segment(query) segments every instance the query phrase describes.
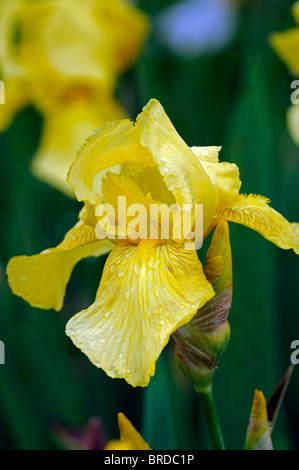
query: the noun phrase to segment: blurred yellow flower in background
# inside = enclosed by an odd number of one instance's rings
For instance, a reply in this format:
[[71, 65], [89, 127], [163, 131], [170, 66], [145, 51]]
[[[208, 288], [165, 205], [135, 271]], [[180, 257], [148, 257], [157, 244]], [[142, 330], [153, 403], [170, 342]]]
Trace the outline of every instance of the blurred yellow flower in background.
[[11, 290], [35, 307], [59, 310], [62, 306], [66, 286], [74, 266], [79, 260], [88, 256], [98, 256], [111, 251], [107, 260], [95, 301], [89, 308], [80, 312], [69, 321], [66, 331], [76, 346], [82, 350], [96, 366], [104, 369], [109, 376], [123, 378], [133, 386], [147, 386], [151, 377], [155, 372], [155, 363], [173, 332], [191, 320], [201, 307], [216, 294], [204, 273], [196, 251], [187, 249], [183, 240], [172, 239], [108, 240], [98, 240], [95, 228], [99, 220], [98, 209], [105, 203], [115, 205], [116, 197], [126, 195], [131, 203], [144, 204], [152, 200], [168, 205], [175, 203], [181, 207], [188, 203], [193, 214], [196, 204], [203, 204], [203, 238], [221, 221], [226, 220], [242, 224], [256, 231], [281, 248], [292, 249], [299, 255], [299, 236], [295, 227], [268, 205], [269, 201], [261, 196], [239, 194], [241, 184], [237, 165], [228, 163], [220, 163], [218, 159], [219, 147], [188, 147], [176, 131], [160, 103], [153, 99], [145, 107], [135, 123], [125, 120], [109, 123], [90, 137], [81, 149], [68, 174], [68, 181], [73, 186], [77, 199], [84, 202], [79, 221], [68, 233], [61, 244], [38, 255], [16, 257], [10, 260], [7, 270]]
[[101, 419], [97, 416], [93, 416], [83, 428], [70, 426], [65, 426], [60, 423], [55, 423], [52, 428], [52, 433], [55, 440], [61, 445], [63, 449], [70, 450], [86, 450], [101, 451], [105, 450], [109, 451], [116, 450], [150, 450], [150, 448], [139, 433], [123, 413], [118, 413], [118, 425], [120, 433], [120, 440], [107, 440], [106, 432]]
[[[270, 43], [275, 51], [282, 61], [284, 61], [292, 74], [299, 79], [299, 2], [296, 2], [292, 7], [292, 13], [297, 24], [298, 25], [284, 32], [276, 32], [271, 34], [270, 39]], [[299, 108], [298, 104], [293, 104], [289, 109], [287, 113], [287, 118], [289, 131], [296, 144], [299, 145]]]
[[120, 440], [115, 440], [109, 441], [105, 448], [105, 449], [110, 451], [115, 450], [151, 450], [148, 444], [147, 444], [139, 433], [125, 416], [123, 413], [118, 413], [118, 422], [120, 433]]
[[67, 172], [79, 148], [93, 131], [110, 121], [126, 117], [125, 113], [115, 97], [115, 92], [118, 76], [126, 71], [137, 58], [148, 29], [148, 18], [125, 0], [85, 0], [34, 1], [26, 0], [0, 0], [0, 75], [5, 85], [6, 103], [0, 111], [0, 130], [5, 130], [10, 124], [16, 113], [29, 104], [33, 104], [39, 111], [44, 119], [41, 142], [32, 164], [32, 169], [35, 175], [69, 195], [73, 195], [73, 190], [66, 182]]

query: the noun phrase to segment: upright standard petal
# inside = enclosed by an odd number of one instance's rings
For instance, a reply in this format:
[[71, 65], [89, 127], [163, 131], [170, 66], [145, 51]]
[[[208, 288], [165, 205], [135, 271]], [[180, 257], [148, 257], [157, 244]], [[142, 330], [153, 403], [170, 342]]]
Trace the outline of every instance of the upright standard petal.
[[216, 210], [218, 210], [227, 207], [238, 196], [241, 185], [239, 170], [236, 164], [225, 162], [219, 162], [218, 155], [222, 147], [191, 147], [191, 149], [201, 163], [206, 172], [210, 178], [214, 187], [216, 195]]
[[183, 209], [184, 204], [189, 204], [192, 210], [198, 204], [203, 204], [203, 232], [210, 226], [215, 210], [215, 192], [212, 182], [199, 161], [174, 128], [160, 103], [153, 99], [144, 107], [135, 124], [127, 120], [117, 121], [107, 125], [90, 137], [80, 151], [69, 172], [68, 180], [74, 188], [78, 199], [88, 201], [92, 204], [99, 204], [101, 199], [94, 185], [96, 175], [104, 176], [104, 172], [109, 168], [118, 166], [118, 172], [124, 172], [123, 166], [134, 163], [152, 168], [156, 168], [164, 181], [168, 192], [172, 194], [177, 204]]
[[67, 234], [62, 243], [55, 248], [49, 249], [44, 251], [40, 254], [32, 256], [18, 256], [11, 259], [8, 264], [7, 268], [8, 282], [14, 294], [20, 296], [32, 306], [45, 309], [54, 309], [58, 311], [62, 308], [65, 290], [75, 264], [82, 259], [91, 256], [99, 256], [108, 253], [115, 246], [108, 240], [100, 241], [96, 238], [93, 227], [86, 225], [83, 221], [79, 221]]
[[96, 366], [102, 368], [109, 376], [123, 378], [133, 386], [147, 386], [155, 370], [155, 363], [173, 331], [190, 320], [201, 306], [205, 304], [214, 294], [213, 288], [204, 276], [196, 251], [185, 249], [184, 245], [172, 244], [156, 245], [146, 239], [136, 246], [125, 243], [114, 248], [107, 260], [95, 302], [91, 307], [77, 314], [69, 321], [66, 331], [76, 346], [82, 350]]
[[143, 112], [137, 118], [136, 125], [140, 133], [140, 141], [142, 145], [150, 151], [156, 164], [158, 165], [159, 171], [162, 176], [169, 191], [173, 193], [177, 204], [181, 207], [185, 204], [190, 204], [192, 208], [197, 204], [203, 204], [203, 233], [207, 230], [215, 209], [215, 192], [210, 179], [203, 167], [191, 150], [177, 132], [158, 100], [153, 99], [143, 108]]
[[[93, 205], [99, 205], [102, 201], [100, 196], [101, 188], [97, 188], [97, 180], [101, 180], [107, 170], [111, 171], [111, 167], [119, 167], [118, 172], [120, 171], [120, 165], [126, 162], [142, 163], [148, 166], [155, 166], [150, 152], [141, 145], [135, 128], [132, 122], [128, 120], [110, 122], [90, 136], [80, 150], [68, 173], [68, 182], [73, 186], [76, 196], [79, 201], [87, 201]], [[96, 177], [99, 173], [99, 178]]]
[[241, 224], [258, 232], [265, 238], [279, 247], [283, 249], [292, 249], [299, 255], [299, 235], [296, 229], [296, 225], [288, 222], [283, 216], [268, 205], [269, 201], [267, 198], [257, 195], [250, 194], [248, 196], [241, 194], [230, 207], [219, 211], [215, 214], [215, 225], [220, 218]]

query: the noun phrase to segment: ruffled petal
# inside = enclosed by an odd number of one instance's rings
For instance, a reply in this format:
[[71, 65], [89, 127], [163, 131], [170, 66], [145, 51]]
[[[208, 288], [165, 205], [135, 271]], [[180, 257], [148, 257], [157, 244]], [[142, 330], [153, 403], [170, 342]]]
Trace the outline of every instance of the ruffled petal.
[[62, 308], [65, 290], [75, 264], [82, 259], [91, 256], [99, 256], [108, 253], [114, 246], [109, 240], [100, 241], [95, 237], [94, 228], [86, 224], [80, 220], [67, 234], [62, 243], [55, 248], [46, 250], [40, 254], [32, 256], [18, 256], [11, 259], [8, 264], [7, 268], [8, 282], [14, 294], [20, 296], [32, 306], [45, 309], [54, 309], [58, 311]]
[[164, 203], [170, 206], [175, 203], [175, 199], [172, 193], [168, 190], [164, 181], [157, 167], [151, 167], [144, 165], [141, 163], [133, 163], [127, 162], [122, 165], [120, 172], [131, 180], [140, 187], [142, 191], [145, 195], [150, 194], [152, 198], [160, 203]]
[[269, 200], [261, 196], [251, 194], [247, 196], [241, 194], [232, 206], [220, 211], [216, 214], [215, 223], [221, 218], [244, 225], [258, 232], [265, 238], [281, 248], [286, 249], [292, 249], [299, 255], [299, 236], [295, 225], [288, 222], [283, 216], [268, 205]]
[[[138, 117], [135, 125], [127, 120], [118, 121], [108, 124], [89, 138], [79, 153], [70, 170], [68, 180], [75, 190], [77, 198], [95, 204], [101, 204], [100, 191], [95, 188], [94, 183], [103, 177], [108, 168], [114, 167], [118, 173], [122, 171], [122, 164], [134, 163], [157, 168], [165, 183], [167, 190], [173, 194], [176, 203], [182, 208], [184, 204], [190, 204], [192, 210], [196, 204], [203, 204], [203, 232], [207, 229], [213, 217], [215, 209], [215, 192], [211, 181], [197, 158], [177, 133], [174, 128], [160, 103], [156, 100], [151, 100]], [[157, 185], [153, 180], [153, 189]], [[100, 178], [95, 178], [98, 173]]]
[[[69, 171], [68, 178], [69, 183], [73, 186], [78, 200], [88, 201], [91, 205], [96, 205], [101, 203], [101, 193], [100, 188], [95, 187], [95, 183], [103, 178], [108, 168], [118, 167], [117, 173], [120, 171], [120, 165], [126, 162], [140, 162], [149, 166], [155, 166], [151, 155], [140, 143], [134, 124], [128, 120], [122, 120], [109, 123], [97, 131], [88, 139], [79, 152]], [[96, 177], [99, 173], [99, 178]]]
[[218, 162], [218, 154], [222, 147], [192, 147], [191, 149], [195, 155], [196, 155], [212, 182], [216, 193], [216, 210], [225, 208], [229, 205], [238, 197], [241, 184], [238, 166], [227, 162]]
[[168, 189], [173, 193], [177, 204], [181, 207], [185, 204], [190, 204], [192, 209], [195, 204], [203, 204], [203, 233], [208, 227], [215, 210], [215, 192], [210, 179], [199, 161], [191, 150], [177, 132], [158, 100], [153, 99], [143, 108], [143, 112], [138, 116], [136, 124], [141, 133], [140, 140], [143, 146], [151, 152]]
[[155, 363], [173, 331], [191, 319], [200, 307], [206, 303], [214, 294], [213, 288], [205, 278], [195, 250], [186, 250], [184, 245], [173, 244], [155, 245], [149, 241], [143, 241], [137, 246], [126, 244], [119, 245], [113, 249], [107, 260], [95, 302], [91, 307], [78, 313], [69, 321], [66, 331], [76, 346], [84, 352], [94, 365], [103, 369], [109, 376], [123, 378], [133, 386], [146, 386], [155, 370]]

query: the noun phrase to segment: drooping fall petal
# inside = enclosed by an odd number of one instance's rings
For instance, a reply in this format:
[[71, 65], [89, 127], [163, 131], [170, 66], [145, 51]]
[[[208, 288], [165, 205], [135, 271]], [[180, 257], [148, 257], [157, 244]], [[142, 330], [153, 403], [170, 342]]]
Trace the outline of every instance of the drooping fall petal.
[[215, 220], [222, 218], [226, 220], [244, 225], [253, 230], [257, 231], [265, 238], [281, 248], [286, 249], [293, 249], [299, 255], [299, 237], [298, 233], [295, 229], [293, 224], [289, 223], [282, 215], [269, 206], [269, 200], [261, 196], [251, 194], [247, 196], [241, 194], [230, 207], [218, 212]]
[[66, 235], [62, 243], [55, 248], [46, 250], [40, 254], [32, 256], [18, 256], [11, 259], [7, 267], [8, 282], [14, 294], [20, 296], [31, 305], [39, 308], [60, 310], [62, 306], [66, 287], [75, 264], [82, 259], [91, 256], [99, 256], [108, 253], [115, 246], [108, 240], [99, 241], [94, 234], [94, 228], [86, 224], [80, 220]]
[[214, 295], [214, 291], [204, 275], [195, 250], [187, 250], [182, 246], [174, 244], [153, 245], [150, 241], [144, 240], [137, 246], [126, 244], [119, 245], [113, 249], [107, 260], [95, 302], [92, 306], [76, 315], [69, 321], [66, 331], [76, 346], [80, 348], [96, 366], [103, 368], [110, 377], [123, 377], [133, 386], [146, 386], [155, 370], [155, 363], [174, 330], [191, 319], [200, 307]]

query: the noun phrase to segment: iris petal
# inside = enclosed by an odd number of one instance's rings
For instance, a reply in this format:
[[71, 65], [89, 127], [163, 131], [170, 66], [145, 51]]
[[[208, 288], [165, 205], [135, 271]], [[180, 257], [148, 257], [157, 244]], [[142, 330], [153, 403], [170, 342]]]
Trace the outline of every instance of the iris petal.
[[18, 256], [11, 259], [7, 267], [8, 281], [11, 288], [15, 295], [20, 296], [31, 305], [39, 308], [60, 310], [62, 306], [66, 287], [75, 264], [82, 259], [91, 256], [99, 256], [108, 253], [114, 246], [109, 240], [99, 241], [95, 236], [93, 227], [86, 225], [82, 220], [67, 233], [62, 243], [55, 248], [48, 249], [40, 254], [32, 256]]
[[117, 441], [110, 441], [104, 450], [151, 450], [148, 444], [147, 444], [139, 433], [125, 416], [123, 413], [118, 413], [118, 422], [120, 433], [121, 440]]
[[[176, 131], [159, 102], [153, 99], [144, 107], [143, 112], [139, 115], [135, 124], [127, 120], [117, 121], [107, 125], [93, 135], [82, 148], [70, 170], [68, 180], [74, 188], [78, 199], [88, 201], [92, 204], [100, 204], [100, 196], [94, 191], [93, 184], [95, 175], [110, 167], [131, 163], [136, 163], [159, 169], [159, 179], [163, 178], [168, 191], [172, 193], [177, 204], [181, 207], [185, 204], [190, 204], [192, 209], [197, 204], [203, 204], [204, 208], [203, 215], [204, 231], [209, 227], [215, 210], [215, 192], [211, 181], [200, 162]], [[153, 181], [153, 189], [155, 186], [155, 181]]]
[[146, 386], [155, 370], [155, 363], [173, 331], [191, 319], [202, 305], [214, 295], [214, 290], [204, 275], [195, 250], [185, 250], [184, 245], [173, 244], [155, 245], [149, 241], [143, 241], [137, 246], [126, 244], [119, 245], [113, 249], [107, 260], [95, 302], [91, 307], [78, 313], [69, 321], [66, 331], [76, 346], [86, 354], [93, 364], [104, 369], [109, 376], [125, 378], [132, 386]]
[[289, 223], [283, 216], [268, 205], [269, 200], [262, 196], [249, 194], [248, 196], [241, 194], [231, 207], [229, 207], [222, 211], [219, 211], [215, 220], [221, 218], [244, 225], [258, 232], [265, 238], [281, 248], [286, 249], [293, 249], [297, 255], [299, 252], [299, 236], [296, 230], [296, 224]]
[[200, 161], [203, 167], [213, 183], [216, 195], [216, 209], [225, 208], [238, 196], [241, 184], [238, 166], [227, 162], [218, 162], [218, 154], [222, 147], [192, 147], [191, 149]]
[[177, 204], [181, 207], [185, 204], [191, 204], [191, 208], [196, 204], [203, 204], [204, 208], [203, 215], [203, 231], [205, 232], [213, 215], [215, 208], [215, 192], [211, 182], [203, 167], [191, 150], [177, 132], [158, 100], [152, 99], [143, 110], [137, 119], [137, 125], [140, 130], [141, 134], [140, 138], [142, 145], [150, 151], [156, 163], [169, 191], [173, 193]]

